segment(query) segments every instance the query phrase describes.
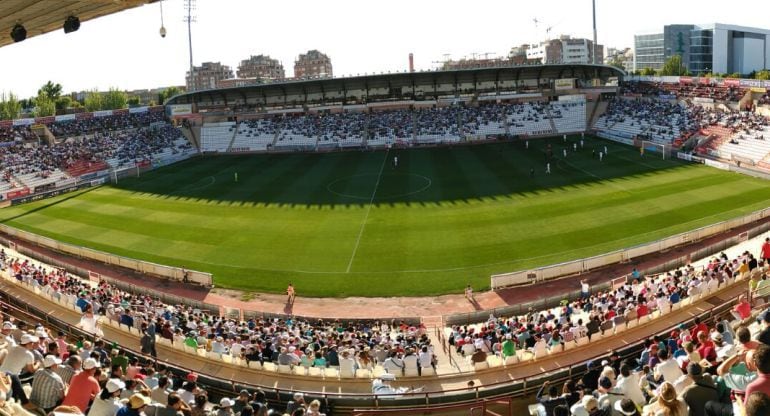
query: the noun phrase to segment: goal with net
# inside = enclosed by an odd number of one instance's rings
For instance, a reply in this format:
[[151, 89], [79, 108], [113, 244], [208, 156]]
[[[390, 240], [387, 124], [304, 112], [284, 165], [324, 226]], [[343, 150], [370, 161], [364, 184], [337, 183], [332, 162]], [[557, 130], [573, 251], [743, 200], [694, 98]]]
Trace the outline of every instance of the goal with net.
[[663, 159], [667, 159], [671, 158], [671, 144], [663, 144], [645, 140], [639, 139], [634, 139], [634, 147], [640, 148], [640, 154], [649, 155], [653, 157], [661, 156]]

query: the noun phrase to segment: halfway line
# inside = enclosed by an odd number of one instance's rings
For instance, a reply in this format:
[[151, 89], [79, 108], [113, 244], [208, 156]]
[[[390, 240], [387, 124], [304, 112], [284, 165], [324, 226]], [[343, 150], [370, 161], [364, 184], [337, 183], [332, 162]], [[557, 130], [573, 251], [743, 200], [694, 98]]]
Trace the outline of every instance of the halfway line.
[[363, 219], [355, 245], [350, 259], [345, 273], [349, 273], [351, 269], [353, 261], [357, 252], [363, 232], [369, 216], [373, 203], [381, 178], [381, 176], [388, 158], [389, 150], [387, 148], [382, 164], [370, 199], [366, 211], [365, 215]]

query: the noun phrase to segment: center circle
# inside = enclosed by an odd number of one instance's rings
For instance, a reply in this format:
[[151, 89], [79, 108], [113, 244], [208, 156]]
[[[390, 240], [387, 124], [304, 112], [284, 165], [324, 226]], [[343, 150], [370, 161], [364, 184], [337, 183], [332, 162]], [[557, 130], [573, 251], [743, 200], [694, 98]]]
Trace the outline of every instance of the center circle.
[[[375, 173], [364, 173], [342, 177], [335, 180], [329, 183], [326, 188], [331, 193], [338, 196], [367, 201], [372, 200], [384, 200], [410, 196], [427, 190], [432, 184], [432, 180], [425, 176], [413, 173], [386, 172], [381, 174]], [[412, 178], [419, 179], [415, 181], [410, 180], [403, 190], [393, 189], [388, 184], [388, 178], [395, 178], [393, 177]], [[373, 199], [372, 193], [377, 182], [379, 177], [379, 185]]]

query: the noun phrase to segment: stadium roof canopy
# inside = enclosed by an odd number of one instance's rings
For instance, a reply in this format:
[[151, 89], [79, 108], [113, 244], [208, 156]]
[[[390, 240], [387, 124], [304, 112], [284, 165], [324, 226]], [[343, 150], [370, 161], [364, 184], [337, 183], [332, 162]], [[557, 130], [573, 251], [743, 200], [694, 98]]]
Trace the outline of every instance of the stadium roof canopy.
[[539, 84], [543, 81], [570, 78], [584, 80], [599, 79], [606, 80], [611, 77], [622, 77], [626, 73], [614, 66], [589, 64], [549, 64], [482, 68], [364, 75], [336, 78], [304, 80], [291, 80], [237, 87], [201, 90], [178, 95], [169, 99], [166, 105], [181, 104], [223, 102], [228, 103], [249, 100], [253, 97], [300, 96], [312, 94], [326, 94], [339, 91], [357, 91], [381, 88], [389, 89], [451, 84], [458, 86], [477, 85], [481, 83], [494, 83], [506, 81], [529, 82]]
[[158, 0], [0, 0], [0, 47], [13, 43], [10, 34], [13, 27], [18, 23], [24, 26], [27, 31], [27, 38], [62, 29], [65, 19], [70, 16], [78, 17], [81, 23], [96, 18], [157, 1]]

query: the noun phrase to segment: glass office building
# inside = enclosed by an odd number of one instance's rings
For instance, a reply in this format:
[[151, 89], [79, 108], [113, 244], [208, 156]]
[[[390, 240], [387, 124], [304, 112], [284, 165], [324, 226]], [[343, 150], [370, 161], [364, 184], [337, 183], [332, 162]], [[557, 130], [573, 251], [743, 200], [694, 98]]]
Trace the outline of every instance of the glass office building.
[[660, 69], [668, 58], [675, 55], [681, 56], [683, 64], [694, 75], [710, 72], [748, 74], [754, 71], [770, 68], [770, 30], [715, 23], [707, 25], [666, 25], [661, 33], [635, 35], [634, 48], [635, 55], [634, 70], [641, 70], [645, 68]]

